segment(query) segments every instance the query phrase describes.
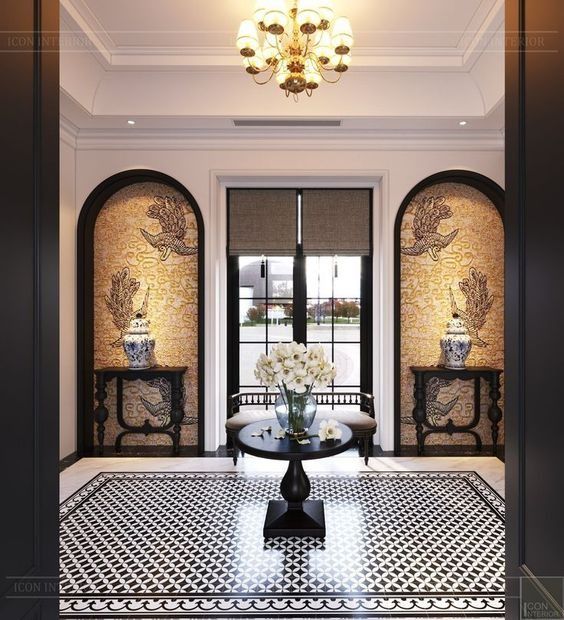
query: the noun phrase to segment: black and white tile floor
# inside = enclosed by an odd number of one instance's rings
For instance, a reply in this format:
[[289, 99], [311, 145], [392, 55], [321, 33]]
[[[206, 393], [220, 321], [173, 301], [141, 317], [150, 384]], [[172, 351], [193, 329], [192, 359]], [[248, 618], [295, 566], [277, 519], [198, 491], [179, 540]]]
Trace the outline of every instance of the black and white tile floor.
[[[61, 474], [63, 500], [99, 473], [98, 477], [63, 505], [61, 539], [63, 605], [60, 612], [67, 617], [177, 617], [271, 617], [275, 615], [298, 617], [358, 617], [364, 614], [418, 615], [488, 613], [497, 614], [503, 607], [503, 502], [477, 475], [463, 471], [477, 471], [498, 493], [503, 491], [503, 463], [493, 458], [372, 459], [366, 469], [359, 459], [330, 459], [305, 465], [312, 475], [312, 495], [326, 499], [328, 535], [324, 542], [311, 539], [263, 542], [261, 530], [267, 500], [277, 495], [279, 476], [285, 465], [246, 457], [238, 469], [251, 475], [232, 475], [234, 469], [228, 459], [83, 459]], [[199, 469], [206, 474], [185, 473]]]

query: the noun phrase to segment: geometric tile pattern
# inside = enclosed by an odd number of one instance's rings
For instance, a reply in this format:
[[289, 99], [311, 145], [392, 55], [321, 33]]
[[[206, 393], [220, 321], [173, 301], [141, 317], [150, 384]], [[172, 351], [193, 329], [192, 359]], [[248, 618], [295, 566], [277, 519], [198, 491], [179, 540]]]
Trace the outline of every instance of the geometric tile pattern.
[[311, 499], [324, 499], [327, 538], [262, 538], [262, 530], [268, 499], [279, 499], [280, 476], [227, 473], [174, 473], [101, 473], [60, 506], [60, 617], [88, 618], [159, 617], [209, 618], [220, 617], [356, 617], [441, 614], [458, 615], [504, 615], [504, 501], [474, 472], [365, 472], [352, 475], [311, 474]]

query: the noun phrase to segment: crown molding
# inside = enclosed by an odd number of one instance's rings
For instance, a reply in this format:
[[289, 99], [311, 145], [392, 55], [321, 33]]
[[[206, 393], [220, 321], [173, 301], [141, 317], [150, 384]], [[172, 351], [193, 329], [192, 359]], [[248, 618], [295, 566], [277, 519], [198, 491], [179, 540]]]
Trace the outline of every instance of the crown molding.
[[[493, 38], [498, 34], [504, 23], [505, 19], [505, 0], [496, 0], [496, 2], [485, 18], [482, 24], [482, 28], [478, 31], [470, 42], [465, 48], [462, 61], [467, 70], [471, 71], [475, 64], [491, 43]], [[505, 40], [498, 51], [504, 53]]]
[[59, 120], [59, 127], [60, 139], [61, 141], [74, 149], [78, 149], [78, 138], [80, 131], [78, 127], [67, 118], [61, 114]]
[[[118, 46], [89, 7], [86, 0], [61, 0], [61, 16], [88, 39], [93, 52], [106, 71], [114, 71], [156, 68], [160, 69], [211, 70], [240, 68], [241, 59], [233, 46], [189, 46], [185, 47], [133, 46]], [[503, 22], [504, 0], [496, 0], [493, 6], [476, 24], [470, 23], [455, 47], [385, 47], [356, 45], [354, 51], [354, 67], [364, 70], [398, 70], [425, 71], [432, 70], [469, 71], [493, 34], [490, 29], [498, 27]]]
[[76, 139], [77, 150], [151, 150], [182, 151], [225, 151], [272, 150], [281, 151], [312, 150], [358, 151], [381, 150], [410, 151], [461, 151], [470, 150], [503, 151], [505, 138], [499, 130], [468, 132], [452, 131], [416, 131], [318, 130], [257, 130], [161, 130], [125, 131], [119, 130], [81, 129]]
[[[196, 70], [241, 70], [241, 57], [235, 52], [233, 47], [143, 47], [125, 46], [107, 50], [108, 65], [107, 69], [113, 71], [150, 68]], [[399, 48], [354, 46], [354, 68], [366, 70], [384, 69], [405, 70], [425, 70], [434, 69], [438, 70], [465, 71], [464, 60], [464, 53], [454, 48]]]

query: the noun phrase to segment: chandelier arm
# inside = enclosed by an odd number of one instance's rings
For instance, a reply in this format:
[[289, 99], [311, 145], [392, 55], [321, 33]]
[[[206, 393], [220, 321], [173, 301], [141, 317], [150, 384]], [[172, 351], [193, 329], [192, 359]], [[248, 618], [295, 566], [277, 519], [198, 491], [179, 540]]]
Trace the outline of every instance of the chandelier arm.
[[342, 72], [336, 72], [338, 76], [336, 80], [330, 80], [325, 77], [325, 74], [329, 72], [334, 72], [334, 69], [328, 68], [321, 64], [316, 54], [311, 51], [310, 56], [312, 58], [316, 65], [318, 72], [321, 77], [326, 83], [335, 84], [340, 81], [342, 76]]
[[335, 84], [341, 80], [342, 74], [343, 73], [337, 72], [338, 77], [334, 80], [331, 80], [325, 77], [324, 73], [320, 73], [320, 75], [322, 78], [326, 83]]
[[262, 71], [260, 72], [263, 73], [270, 69], [271, 72], [267, 80], [261, 81], [258, 80], [256, 75], [252, 73], [252, 77], [255, 83], [259, 85], [264, 85], [270, 82], [274, 76], [275, 74], [275, 70], [270, 67], [269, 68]]
[[318, 28], [314, 34], [314, 36], [317, 40], [316, 39], [313, 43], [313, 48], [315, 48], [320, 44], [323, 33], [324, 32], [320, 30]]

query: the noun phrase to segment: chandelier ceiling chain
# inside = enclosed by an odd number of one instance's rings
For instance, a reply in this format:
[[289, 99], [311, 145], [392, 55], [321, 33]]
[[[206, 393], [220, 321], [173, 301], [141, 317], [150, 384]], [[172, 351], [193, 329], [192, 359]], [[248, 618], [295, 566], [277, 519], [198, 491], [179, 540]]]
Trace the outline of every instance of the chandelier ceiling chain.
[[[310, 97], [323, 81], [330, 83], [337, 83], [351, 64], [351, 49], [354, 41], [350, 23], [347, 17], [335, 17], [332, 0], [295, 0], [291, 9], [287, 7], [286, 0], [256, 0], [256, 7], [252, 19], [242, 20], [237, 37], [237, 46], [242, 56], [245, 69], [259, 85], [268, 84], [274, 77], [288, 98], [291, 93], [297, 102], [299, 94], [304, 92]], [[257, 78], [262, 74], [268, 75], [265, 80]]]

